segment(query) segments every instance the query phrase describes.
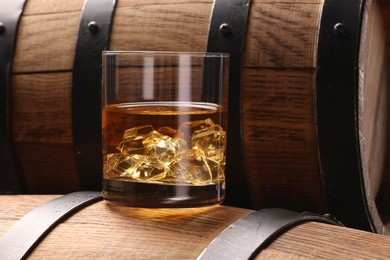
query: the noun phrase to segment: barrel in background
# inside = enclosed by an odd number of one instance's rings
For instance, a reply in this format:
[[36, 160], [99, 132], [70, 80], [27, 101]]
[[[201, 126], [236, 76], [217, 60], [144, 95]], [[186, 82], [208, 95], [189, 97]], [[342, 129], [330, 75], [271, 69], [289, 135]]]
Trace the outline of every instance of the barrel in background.
[[[241, 72], [241, 105], [242, 127], [242, 135], [228, 138], [242, 138], [244, 153], [236, 155], [245, 157], [246, 170], [235, 174], [245, 175], [253, 208], [282, 207], [300, 211], [305, 210], [320, 212], [332, 211], [327, 202], [333, 192], [327, 192], [321, 167], [322, 163], [318, 146], [316, 97], [317, 47], [324, 0], [307, 1], [253, 0], [250, 7]], [[83, 1], [77, 0], [58, 2], [43, 0], [28, 0], [20, 24], [12, 70], [12, 127], [15, 150], [23, 172], [26, 193], [64, 193], [80, 189], [73, 151], [71, 94], [73, 61]], [[356, 111], [359, 128], [359, 137], [360, 164], [355, 166], [362, 169], [364, 187], [362, 191], [368, 211], [367, 218], [372, 218], [378, 232], [388, 233], [390, 200], [389, 185], [390, 168], [386, 164], [389, 130], [387, 89], [386, 78], [390, 73], [383, 68], [390, 59], [383, 54], [389, 49], [389, 31], [390, 7], [388, 1], [365, 1], [361, 36], [360, 65], [359, 106]], [[113, 21], [108, 50], [143, 50], [206, 51], [210, 17], [213, 6], [213, 0], [193, 1], [189, 0], [161, 1], [118, 0]], [[380, 10], [387, 22], [381, 31]], [[351, 205], [341, 205], [347, 209]]]

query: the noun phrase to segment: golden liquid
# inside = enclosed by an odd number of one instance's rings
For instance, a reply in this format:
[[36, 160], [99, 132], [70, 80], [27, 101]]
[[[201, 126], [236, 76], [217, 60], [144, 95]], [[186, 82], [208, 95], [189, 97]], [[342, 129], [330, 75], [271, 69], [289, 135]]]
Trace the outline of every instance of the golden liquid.
[[[209, 119], [226, 131], [226, 112], [216, 105], [208, 103], [156, 102], [145, 102], [143, 103], [134, 103], [114, 105], [108, 106], [103, 109], [102, 119], [103, 133], [103, 154], [106, 159], [108, 154], [118, 153], [118, 147], [123, 140], [124, 132], [128, 129], [147, 125], [151, 125], [155, 129], [168, 128], [177, 130], [185, 123]], [[225, 189], [224, 176], [216, 178], [206, 183], [197, 184], [185, 183], [175, 183], [175, 179], [168, 182], [164, 181], [141, 181], [112, 174], [104, 174], [103, 187], [103, 196], [108, 200], [114, 202], [131, 206], [148, 207], [190, 207], [211, 205], [221, 203], [225, 195]], [[193, 129], [183, 137], [190, 146], [191, 144], [191, 137]], [[221, 163], [222, 175], [225, 167], [224, 163]]]
[[204, 120], [210, 118], [215, 124], [219, 124], [222, 128], [226, 130], [227, 124], [227, 113], [219, 107], [213, 104], [207, 103], [150, 102], [143, 103], [134, 103], [114, 105], [110, 105], [103, 108], [102, 116], [103, 140], [103, 146], [106, 153], [112, 153], [117, 151], [116, 148], [123, 138], [123, 134], [127, 129], [143, 125], [152, 125], [155, 130], [166, 126], [177, 130], [183, 122]]

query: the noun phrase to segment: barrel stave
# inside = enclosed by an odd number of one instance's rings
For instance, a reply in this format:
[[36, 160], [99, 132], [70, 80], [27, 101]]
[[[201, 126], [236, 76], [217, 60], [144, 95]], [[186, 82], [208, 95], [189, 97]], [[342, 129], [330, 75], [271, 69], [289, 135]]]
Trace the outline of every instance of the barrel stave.
[[[29, 255], [29, 259], [55, 259], [59, 258], [73, 259], [88, 258], [99, 259], [103, 258], [150, 259], [196, 259], [207, 245], [223, 230], [232, 223], [244, 217], [253, 211], [245, 209], [223, 206], [217, 206], [194, 209], [148, 209], [113, 206], [104, 201], [100, 201], [82, 209], [63, 221], [48, 234]], [[390, 259], [390, 237], [348, 228], [313, 222], [309, 222], [297, 226], [280, 235], [258, 254], [259, 259], [328, 259], [332, 258], [345, 259]], [[24, 195], [14, 196], [8, 196], [2, 195], [0, 202], [0, 236], [6, 232], [12, 225], [26, 213], [50, 199], [58, 197], [53, 195], [39, 196]]]

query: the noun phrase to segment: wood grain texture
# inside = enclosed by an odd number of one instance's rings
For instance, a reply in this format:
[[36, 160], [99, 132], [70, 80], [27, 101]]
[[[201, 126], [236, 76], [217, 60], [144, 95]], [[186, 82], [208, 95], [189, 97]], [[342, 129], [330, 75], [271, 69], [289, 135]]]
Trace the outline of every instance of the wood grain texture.
[[[384, 164], [384, 141], [386, 137], [386, 128], [381, 127], [386, 124], [385, 119], [388, 117], [385, 112], [387, 103], [385, 98], [387, 94], [387, 84], [385, 68], [386, 64], [385, 49], [385, 34], [380, 14], [379, 7], [375, 1], [366, 1], [364, 14], [360, 46], [359, 69], [360, 67], [359, 75], [360, 79], [359, 86], [359, 133], [361, 141], [361, 146], [363, 154], [364, 167], [369, 167], [363, 170], [372, 176], [367, 176], [370, 180], [370, 193], [377, 194], [379, 188], [383, 164]], [[371, 169], [374, 167], [378, 167], [378, 169]], [[378, 111], [385, 111], [379, 114]]]
[[80, 190], [80, 185], [74, 159], [74, 153], [72, 144], [52, 143], [17, 142], [15, 145], [15, 150], [18, 155], [18, 158], [24, 174], [24, 184], [25, 192], [29, 194], [33, 193], [48, 194], [62, 194]]
[[243, 88], [242, 97], [245, 101], [242, 106], [243, 128], [243, 139], [248, 177], [248, 182], [252, 196], [254, 208], [290, 206], [297, 210], [309, 210], [320, 212], [325, 210], [325, 204], [320, 181], [316, 140], [316, 133], [314, 99], [314, 89], [315, 73], [314, 69], [299, 70], [295, 69], [276, 69], [243, 69]]
[[76, 0], [58, 1], [36, 0], [28, 0], [25, 7], [23, 14], [24, 15], [50, 14], [50, 13], [54, 14], [66, 12], [73, 12], [75, 11], [80, 12], [83, 6], [84, 2], [83, 0]]
[[[251, 212], [243, 209], [219, 206], [207, 208], [174, 210], [155, 210], [136, 208], [113, 207], [104, 202], [99, 202], [79, 212], [60, 225], [44, 239], [37, 249], [32, 253], [31, 258], [49, 258], [59, 256], [68, 259], [75, 259], [80, 257], [92, 259], [97, 258], [104, 258], [117, 259], [125, 257], [127, 259], [142, 259], [153, 258], [166, 259], [170, 258], [179, 259], [194, 259], [201, 252], [208, 241], [210, 241], [231, 223]], [[2, 208], [6, 208], [6, 203], [17, 203], [13, 196], [5, 196], [5, 199], [1, 199]], [[14, 218], [6, 217], [5, 221], [1, 219], [1, 226], [9, 227], [14, 222]]]
[[313, 222], [309, 222], [298, 226], [286, 233], [270, 244], [270, 246], [261, 252], [258, 259], [364, 259], [368, 260], [375, 259], [388, 259], [390, 255], [388, 242], [390, 242], [389, 237], [384, 236], [342, 227], [333, 226], [325, 224]]
[[[45, 237], [28, 259], [54, 259], [58, 258], [73, 259], [195, 259], [208, 244], [224, 229], [230, 224], [252, 212], [249, 210], [224, 206], [216, 206], [208, 208], [190, 209], [153, 209], [131, 208], [112, 206], [102, 200], [83, 209], [61, 223]], [[258, 255], [258, 259], [388, 259], [390, 255], [390, 237], [320, 223], [311, 222], [297, 226], [280, 236]], [[9, 196], [1, 195], [0, 200], [0, 236], [4, 233], [22, 216], [37, 206], [56, 196]]]
[[166, 1], [138, 1], [125, 1], [119, 4], [115, 12], [112, 28], [112, 33], [109, 46], [109, 50], [141, 50], [146, 51], [151, 50], [155, 51], [159, 50], [164, 51], [205, 51], [208, 32], [208, 28], [212, 5], [212, 1]]
[[305, 68], [315, 67], [315, 63], [317, 46], [317, 38], [322, 7], [322, 3], [319, 1], [311, 2], [313, 1], [298, 2], [264, 1], [258, 0], [253, 2], [250, 11], [245, 45], [244, 60], [243, 67], [273, 67], [278, 68], [282, 67]]
[[18, 156], [19, 163], [23, 171], [25, 192], [30, 193], [64, 193], [74, 191], [80, 189], [78, 177], [73, 156], [71, 120], [71, 94], [72, 76], [70, 71], [65, 73], [47, 73], [19, 74], [12, 76], [13, 92], [14, 103], [12, 113], [12, 127], [15, 152]]
[[80, 19], [80, 11], [75, 11], [71, 12], [55, 13], [33, 15], [22, 15], [19, 28], [12, 69], [13, 73], [60, 71], [72, 69], [76, 43]]
[[9, 228], [26, 214], [30, 211], [44, 203], [59, 196], [60, 195], [41, 195], [37, 196], [19, 195], [14, 195], [10, 196], [6, 195], [0, 195], [0, 213], [1, 217], [0, 232], [1, 237]]
[[15, 142], [57, 143], [72, 144], [71, 113], [71, 97], [72, 75], [70, 71], [65, 73], [54, 73], [20, 74], [12, 76], [13, 94], [13, 108], [12, 112], [13, 124], [13, 138]]
[[316, 125], [314, 96], [315, 90], [315, 63], [317, 47], [318, 31], [323, 1], [263, 1], [259, 0], [252, 3], [246, 40], [244, 59], [244, 68], [242, 72], [242, 128], [248, 183], [254, 208], [273, 207], [290, 207], [296, 210], [307, 210], [322, 212], [326, 210], [318, 163], [318, 151], [316, 138]]
[[[358, 110], [360, 150], [362, 161], [362, 167], [366, 197], [368, 202], [368, 208], [373, 218], [374, 223], [379, 233], [390, 234], [390, 222], [387, 228], [382, 227], [386, 224], [379, 215], [376, 201], [382, 182], [383, 175], [386, 171], [385, 167], [386, 153], [386, 138], [388, 138], [389, 132], [386, 121], [390, 117], [387, 109], [389, 101], [387, 100], [389, 83], [386, 77], [386, 40], [383, 20], [381, 16], [379, 4], [375, 1], [365, 1], [362, 29], [360, 44], [359, 71]], [[386, 200], [390, 201], [390, 197]]]

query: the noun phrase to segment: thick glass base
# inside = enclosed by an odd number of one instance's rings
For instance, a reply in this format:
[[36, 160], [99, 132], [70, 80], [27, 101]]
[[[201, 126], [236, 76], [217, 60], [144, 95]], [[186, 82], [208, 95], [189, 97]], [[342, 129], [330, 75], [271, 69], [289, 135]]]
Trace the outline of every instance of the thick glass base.
[[173, 184], [145, 183], [130, 181], [127, 179], [119, 178], [117, 179], [103, 179], [103, 198], [112, 203], [133, 207], [154, 208], [176, 208], [199, 207], [215, 205], [222, 203], [225, 196], [225, 182], [203, 185]]

